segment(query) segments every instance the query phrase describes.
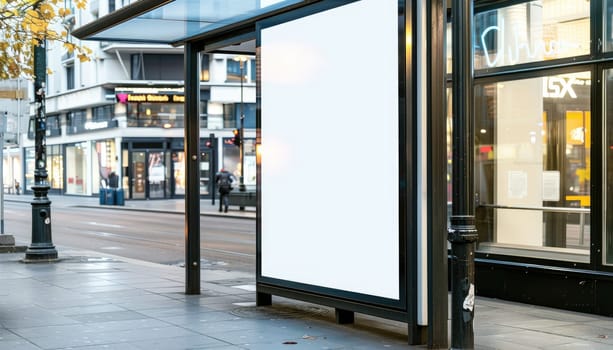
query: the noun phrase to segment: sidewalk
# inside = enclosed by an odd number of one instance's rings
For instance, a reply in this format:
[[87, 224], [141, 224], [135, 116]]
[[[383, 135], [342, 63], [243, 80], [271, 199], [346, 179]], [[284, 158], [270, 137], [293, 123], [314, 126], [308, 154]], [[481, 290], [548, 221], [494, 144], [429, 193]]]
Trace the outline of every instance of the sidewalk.
[[[22, 264], [23, 253], [0, 254], [0, 350], [67, 349], [97, 350], [102, 349], [124, 350], [229, 349], [418, 349], [406, 345], [407, 333], [405, 324], [356, 313], [356, 323], [352, 325], [336, 325], [334, 310], [326, 307], [273, 296], [273, 306], [255, 308], [254, 275], [233, 271], [202, 270], [202, 295], [184, 295], [185, 272], [181, 267], [161, 265], [88, 251], [79, 251], [57, 246], [61, 261], [50, 264]], [[475, 342], [477, 349], [613, 349], [613, 318], [596, 316], [477, 297], [476, 301]], [[181, 203], [172, 204], [161, 201], [145, 201], [138, 205], [129, 201], [123, 210], [175, 210], [182, 213]], [[58, 196], [49, 198], [58, 206], [99, 206], [93, 198]], [[202, 207], [203, 215], [220, 215], [211, 204]], [[240, 213], [236, 210], [227, 214], [249, 216], [255, 213]], [[29, 202], [29, 196], [14, 196]], [[10, 197], [6, 200], [22, 200]]]
[[[120, 210], [148, 211], [183, 214], [185, 211], [185, 203], [184, 199], [166, 199], [144, 200], [126, 200], [124, 206], [112, 205], [100, 205], [98, 197], [90, 197], [66, 195], [55, 195], [51, 194], [47, 197], [52, 201], [52, 208], [55, 206], [70, 207], [70, 206]], [[219, 212], [219, 200], [217, 197], [214, 205], [211, 199], [200, 200], [200, 211], [201, 215], [216, 216], [229, 216], [237, 218], [255, 219], [257, 214], [254, 207], [246, 207], [242, 210], [235, 206], [230, 206], [228, 213]], [[30, 194], [21, 195], [4, 194], [5, 201], [10, 202], [31, 202], [34, 196]]]

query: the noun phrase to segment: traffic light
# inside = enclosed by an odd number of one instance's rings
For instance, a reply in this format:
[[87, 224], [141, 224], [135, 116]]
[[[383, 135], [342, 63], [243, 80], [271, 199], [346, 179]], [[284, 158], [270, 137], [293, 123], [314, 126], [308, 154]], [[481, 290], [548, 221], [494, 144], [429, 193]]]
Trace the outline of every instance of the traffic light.
[[241, 138], [240, 129], [235, 129], [233, 130], [234, 138], [232, 139], [232, 143], [237, 146], [240, 146], [241, 142]]
[[214, 149], [215, 147], [215, 134], [213, 133], [211, 133], [208, 138], [205, 139], [205, 143], [204, 144], [206, 148], [210, 149]]

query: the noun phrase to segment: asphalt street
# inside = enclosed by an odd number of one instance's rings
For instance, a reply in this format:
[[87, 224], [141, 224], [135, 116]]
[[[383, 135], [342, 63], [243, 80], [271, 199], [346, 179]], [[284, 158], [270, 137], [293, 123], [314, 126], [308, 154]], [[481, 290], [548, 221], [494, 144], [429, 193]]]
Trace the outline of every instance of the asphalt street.
[[[180, 213], [141, 212], [120, 210], [104, 210], [93, 208], [73, 206], [56, 206], [52, 205], [52, 238], [55, 245], [88, 250], [150, 262], [171, 265], [181, 265], [184, 260], [184, 216]], [[245, 272], [255, 272], [255, 221], [221, 216], [202, 216], [201, 221], [201, 250], [202, 264], [204, 268], [233, 270]], [[17, 241], [27, 246], [31, 239], [31, 205], [26, 202], [5, 202], [5, 232], [14, 235]]]

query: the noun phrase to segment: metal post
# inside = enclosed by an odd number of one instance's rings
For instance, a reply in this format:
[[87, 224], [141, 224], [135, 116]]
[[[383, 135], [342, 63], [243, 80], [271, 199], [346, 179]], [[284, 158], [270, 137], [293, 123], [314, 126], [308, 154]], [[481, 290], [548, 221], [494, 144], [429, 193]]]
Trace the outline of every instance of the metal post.
[[216, 155], [217, 149], [215, 136], [214, 132], [209, 134], [209, 139], [211, 151], [211, 155], [209, 171], [210, 176], [209, 179], [211, 185], [210, 187], [211, 189], [212, 205], [215, 205], [216, 191], [216, 182], [217, 166], [216, 159], [217, 159]]
[[7, 118], [7, 112], [4, 113], [0, 118], [3, 118], [0, 122], [0, 160], [1, 158], [0, 165], [0, 234], [4, 235], [5, 231], [4, 230], [4, 169], [3, 165], [4, 161], [4, 134], [6, 130]]
[[186, 182], [187, 188], [185, 196], [185, 246], [186, 294], [200, 294], [200, 285], [201, 281], [200, 270], [200, 185], [199, 176], [200, 167], [199, 104], [199, 91], [200, 87], [199, 76], [199, 54], [193, 44], [187, 43], [184, 48], [185, 72], [185, 120], [184, 143], [186, 158]]
[[478, 238], [474, 214], [474, 189], [473, 150], [474, 144], [473, 103], [472, 26], [472, 15], [473, 1], [459, 0], [452, 4], [452, 43], [453, 77], [452, 87], [453, 99], [453, 149], [452, 160], [453, 174], [452, 179], [453, 199], [448, 238], [452, 245], [451, 280], [452, 298], [451, 302], [452, 320], [451, 345], [453, 349], [474, 349], [473, 321], [474, 317], [474, 255], [476, 242]]
[[46, 139], [45, 91], [46, 69], [46, 48], [45, 41], [41, 40], [34, 48], [34, 72], [35, 76], [34, 85], [36, 114], [35, 121], [35, 162], [34, 179], [35, 183], [32, 187], [34, 194], [34, 198], [31, 203], [32, 207], [32, 242], [26, 251], [25, 257], [25, 261], [52, 261], [58, 259], [58, 253], [52, 242], [51, 219], [51, 202], [47, 196], [50, 187], [47, 180], [48, 174], [46, 168]]
[[[244, 63], [246, 59], [243, 57], [241, 57], [239, 63], [240, 61], [240, 70], [241, 74], [240, 81], [240, 92], [241, 96], [240, 109], [240, 137], [239, 156], [241, 168], [240, 171], [239, 187], [239, 191], [243, 192], [247, 191], [244, 182], [244, 120], [245, 117], [244, 112], [243, 88], [244, 70]], [[241, 211], [245, 208], [241, 207]]]

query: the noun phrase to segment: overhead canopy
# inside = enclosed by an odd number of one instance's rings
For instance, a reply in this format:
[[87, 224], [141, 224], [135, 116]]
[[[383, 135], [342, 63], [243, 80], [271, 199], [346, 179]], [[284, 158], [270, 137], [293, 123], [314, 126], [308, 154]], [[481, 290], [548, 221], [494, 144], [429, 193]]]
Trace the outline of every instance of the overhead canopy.
[[252, 23], [257, 19], [300, 4], [315, 2], [307, 0], [140, 0], [100, 18], [73, 31], [72, 35], [83, 40], [133, 42], [172, 44], [180, 45], [226, 27]]

